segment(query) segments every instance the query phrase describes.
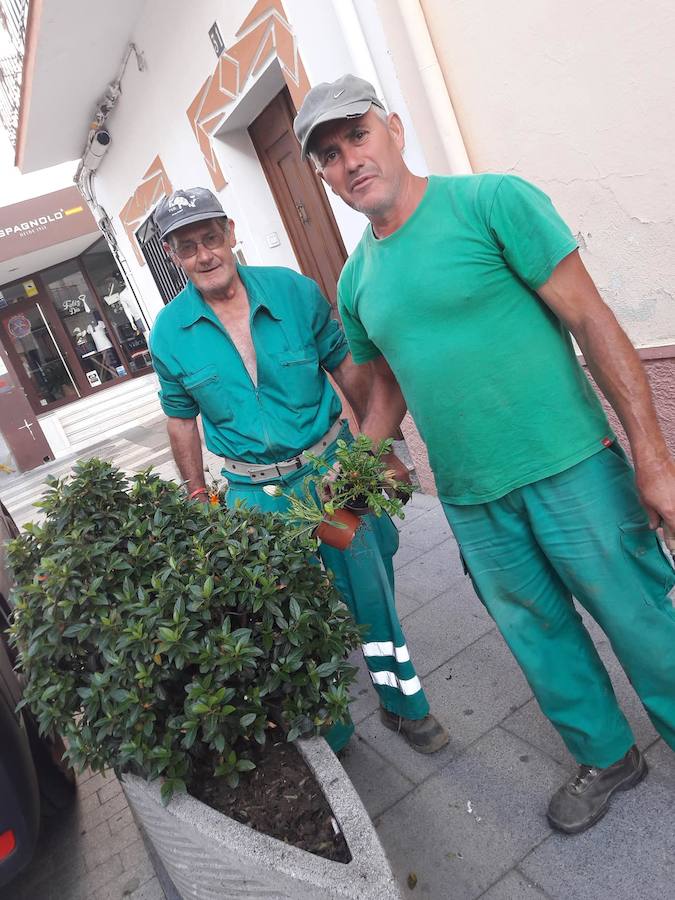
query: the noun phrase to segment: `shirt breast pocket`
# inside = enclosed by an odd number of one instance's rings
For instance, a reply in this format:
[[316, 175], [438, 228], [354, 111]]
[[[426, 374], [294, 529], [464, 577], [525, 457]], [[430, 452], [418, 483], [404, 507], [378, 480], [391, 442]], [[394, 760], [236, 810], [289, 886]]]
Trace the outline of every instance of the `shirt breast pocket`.
[[316, 406], [320, 402], [323, 382], [323, 375], [319, 365], [318, 353], [315, 346], [309, 346], [279, 352], [275, 357], [279, 368], [279, 375], [284, 392], [288, 397], [290, 407], [298, 406], [310, 408]]
[[200, 408], [200, 412], [214, 424], [226, 421], [232, 418], [231, 409], [224, 391], [221, 377], [215, 365], [208, 365], [193, 373], [185, 375], [182, 380], [183, 388], [193, 398]]

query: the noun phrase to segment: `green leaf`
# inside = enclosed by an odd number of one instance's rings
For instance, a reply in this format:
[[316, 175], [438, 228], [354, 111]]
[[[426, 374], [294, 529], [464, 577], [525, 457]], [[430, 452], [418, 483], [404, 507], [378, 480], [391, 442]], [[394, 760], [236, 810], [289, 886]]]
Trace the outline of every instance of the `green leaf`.
[[295, 597], [292, 597], [289, 603], [289, 609], [291, 616], [292, 620], [296, 621], [300, 618], [301, 614], [301, 608]]
[[328, 677], [335, 673], [338, 667], [338, 663], [331, 661], [332, 662], [327, 662], [320, 665], [316, 668], [316, 672], [321, 678]]
[[169, 643], [175, 643], [177, 638], [176, 633], [174, 630], [165, 626], [160, 626], [158, 629], [158, 633], [160, 637], [164, 642]]

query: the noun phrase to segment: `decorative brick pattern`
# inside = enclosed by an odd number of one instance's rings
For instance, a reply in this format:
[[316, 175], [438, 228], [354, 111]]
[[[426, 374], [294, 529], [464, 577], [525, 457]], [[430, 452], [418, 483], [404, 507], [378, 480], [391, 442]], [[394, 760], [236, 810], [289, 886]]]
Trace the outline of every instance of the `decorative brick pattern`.
[[157, 156], [145, 173], [139, 186], [120, 212], [120, 219], [140, 265], [144, 265], [145, 261], [135, 236], [135, 232], [145, 219], [149, 210], [165, 195], [172, 192], [173, 188], [159, 156]]
[[[292, 27], [286, 17], [281, 0], [258, 0], [236, 33], [237, 41], [221, 55], [213, 72], [202, 85], [186, 112], [216, 190], [221, 191], [227, 184], [213, 148], [212, 136], [222, 125], [229, 113], [229, 107], [243, 91], [249, 77], [257, 75], [274, 57], [278, 58], [284, 78], [295, 105], [299, 107], [310, 86], [299, 53]], [[157, 156], [144, 175], [139, 186], [120, 212], [120, 219], [140, 265], [144, 265], [145, 261], [135, 238], [135, 232], [153, 207], [163, 195], [171, 193], [173, 188], [159, 156]]]
[[310, 86], [299, 53], [292, 27], [286, 17], [281, 0], [258, 0], [236, 33], [237, 41], [223, 52], [212, 75], [205, 81], [186, 112], [215, 187], [219, 192], [227, 185], [212, 145], [212, 136], [222, 125], [228, 115], [230, 106], [239, 96], [251, 75], [256, 75], [274, 56], [278, 58], [283, 75], [296, 107], [300, 105]]

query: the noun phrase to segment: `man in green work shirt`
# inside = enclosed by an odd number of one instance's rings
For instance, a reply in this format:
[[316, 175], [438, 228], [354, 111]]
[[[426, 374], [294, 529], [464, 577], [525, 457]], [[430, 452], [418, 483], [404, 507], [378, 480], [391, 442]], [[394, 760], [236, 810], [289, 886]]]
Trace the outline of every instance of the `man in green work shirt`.
[[[330, 189], [371, 221], [339, 279], [339, 306], [355, 363], [369, 364], [375, 375], [362, 431], [374, 438], [393, 432], [408, 406], [428, 447], [439, 495], [476, 589], [524, 671], [540, 705], [581, 767], [552, 798], [547, 814], [553, 826], [570, 834], [585, 830], [603, 816], [614, 793], [638, 784], [647, 766], [614, 695], [610, 680], [573, 604], [573, 594], [603, 628], [655, 726], [667, 744], [675, 750], [675, 572], [654, 530], [661, 524], [670, 542], [675, 531], [675, 466], [657, 422], [649, 387], [639, 359], [581, 263], [574, 238], [545, 195], [519, 177], [492, 175], [421, 178], [410, 172], [403, 159], [404, 133], [400, 117], [386, 112], [370, 83], [349, 75], [310, 90], [294, 123], [303, 156], [309, 155]], [[630, 467], [574, 354], [569, 332], [575, 336], [594, 377], [620, 417], [629, 438], [636, 471]]]
[[[285, 268], [237, 266], [232, 250], [236, 242], [233, 220], [228, 220], [218, 199], [208, 190], [198, 187], [176, 192], [161, 201], [153, 216], [167, 251], [189, 278], [188, 286], [158, 315], [150, 335], [150, 348], [160, 384], [160, 401], [168, 419], [168, 431], [174, 457], [190, 498], [207, 499], [201, 445], [195, 417], [201, 414], [207, 448], [223, 459], [223, 474], [228, 478], [228, 503], [239, 499], [264, 510], [284, 511], [289, 500], [264, 492], [265, 485], [280, 484], [285, 494], [301, 491], [310, 467], [305, 451], [334, 459], [337, 438], [350, 439], [347, 423], [340, 421], [341, 403], [326, 374], [330, 372], [358, 416], [366, 387], [363, 368], [353, 365], [340, 325], [330, 317], [330, 307], [313, 281]], [[368, 625], [362, 649], [380, 701], [380, 715], [386, 726], [401, 733], [416, 751], [431, 754], [446, 744], [449, 736], [432, 714], [411, 661], [395, 608], [393, 558], [398, 546], [398, 532], [389, 517], [364, 516], [357, 547], [342, 552], [321, 543], [319, 552], [358, 624]], [[342, 749], [354, 728], [334, 728], [327, 736], [334, 750]]]

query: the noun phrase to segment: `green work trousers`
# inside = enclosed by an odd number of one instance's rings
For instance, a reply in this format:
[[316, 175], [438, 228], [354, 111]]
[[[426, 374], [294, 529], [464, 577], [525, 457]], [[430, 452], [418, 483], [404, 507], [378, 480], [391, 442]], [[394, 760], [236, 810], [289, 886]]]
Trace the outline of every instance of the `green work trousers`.
[[[429, 705], [410, 658], [395, 605], [393, 557], [398, 547], [398, 531], [388, 516], [366, 515], [350, 547], [342, 552], [321, 542], [318, 553], [325, 567], [333, 573], [335, 583], [357, 624], [367, 626], [362, 647], [369, 673], [383, 707], [396, 715], [411, 719], [423, 718], [429, 711]], [[227, 501], [230, 506], [238, 500], [264, 511], [284, 512], [288, 506], [287, 498], [270, 496], [264, 492], [263, 485], [233, 478], [226, 472], [222, 473], [229, 478]], [[271, 482], [280, 485], [285, 494], [300, 492], [310, 468], [305, 466]], [[336, 751], [346, 744], [354, 728], [350, 722], [349, 726], [336, 726], [326, 735], [330, 745]], [[330, 462], [334, 455], [335, 444], [324, 453]], [[340, 436], [349, 440], [347, 427]]]
[[478, 594], [497, 625], [521, 667], [541, 707], [579, 763], [604, 768], [621, 758], [635, 741], [631, 730], [619, 706], [606, 670], [572, 600], [573, 595], [602, 628], [659, 734], [675, 750], [675, 571], [656, 534], [650, 530], [635, 487], [634, 473], [621, 448], [615, 444], [565, 471], [516, 490], [493, 502], [464, 506], [444, 504], [445, 511]]

